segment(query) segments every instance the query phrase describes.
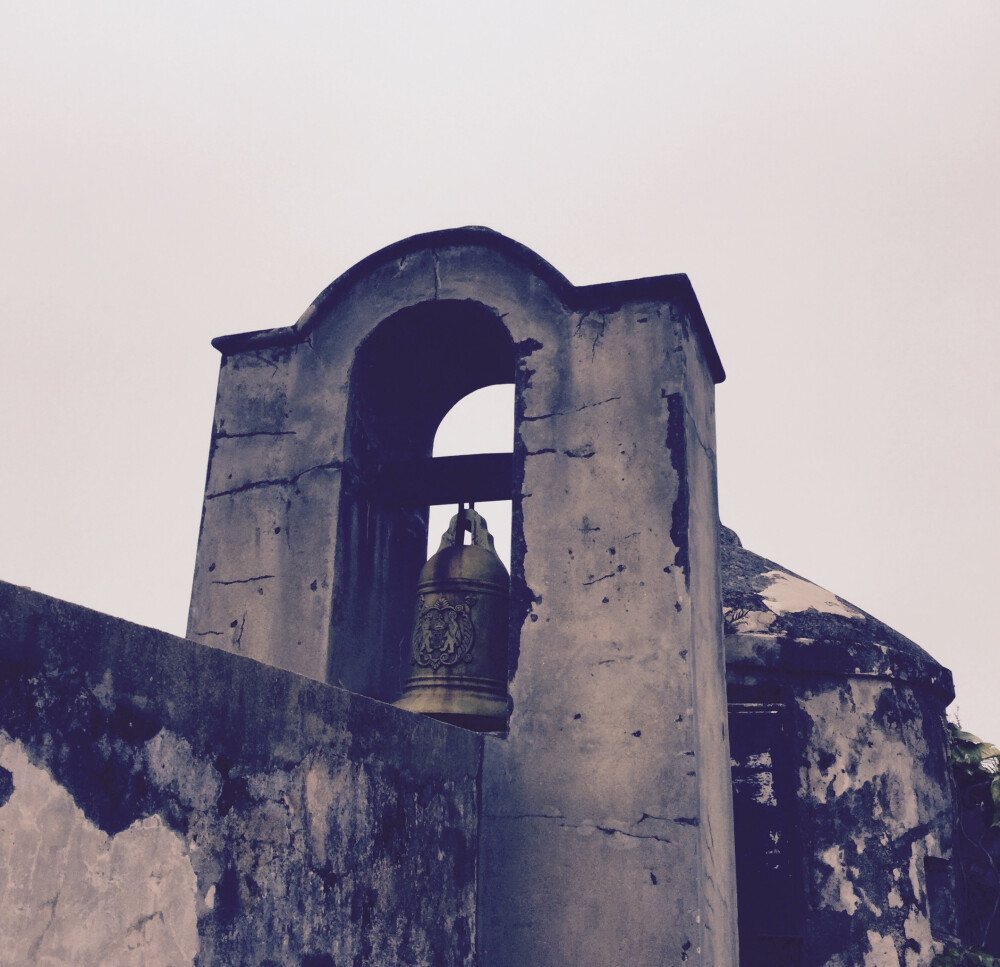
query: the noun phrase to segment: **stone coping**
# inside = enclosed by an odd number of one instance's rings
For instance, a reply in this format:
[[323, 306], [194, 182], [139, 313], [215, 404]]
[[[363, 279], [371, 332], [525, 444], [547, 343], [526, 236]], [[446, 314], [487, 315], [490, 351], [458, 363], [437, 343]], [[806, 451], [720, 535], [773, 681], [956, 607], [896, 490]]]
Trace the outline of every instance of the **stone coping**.
[[[132, 729], [156, 731], [165, 727], [185, 737], [195, 749], [251, 763], [296, 761], [311, 744], [320, 741], [356, 760], [371, 757], [412, 764], [413, 777], [431, 782], [462, 777], [474, 780], [480, 766], [482, 743], [480, 736], [348, 691], [236, 655], [0, 581], [0, 695], [13, 696], [29, 679], [51, 697], [58, 715], [71, 718], [77, 697], [92, 709], [94, 698], [107, 715], [132, 722]], [[14, 734], [36, 731], [33, 709], [6, 704], [0, 724]], [[67, 728], [86, 728], [86, 723], [66, 721]]]

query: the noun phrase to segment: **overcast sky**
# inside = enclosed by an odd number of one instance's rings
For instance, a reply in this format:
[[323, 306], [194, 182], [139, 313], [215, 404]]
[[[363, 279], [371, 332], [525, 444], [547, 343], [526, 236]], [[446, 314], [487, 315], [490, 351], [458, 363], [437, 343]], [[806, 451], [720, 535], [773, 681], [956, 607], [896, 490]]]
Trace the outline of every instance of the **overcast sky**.
[[717, 394], [721, 513], [747, 546], [841, 595], [911, 637], [954, 671], [964, 727], [1000, 741], [999, 646], [991, 622], [998, 581], [1000, 216], [1000, 2], [996, 0], [810, 2], [476, 2], [92, 2], [0, 0], [0, 323], [3, 335], [0, 578], [176, 633], [184, 633], [220, 357], [208, 342], [216, 335], [292, 324], [317, 293], [364, 255], [411, 234], [467, 224], [487, 225], [533, 248], [577, 285], [685, 271], [692, 280], [729, 376]]

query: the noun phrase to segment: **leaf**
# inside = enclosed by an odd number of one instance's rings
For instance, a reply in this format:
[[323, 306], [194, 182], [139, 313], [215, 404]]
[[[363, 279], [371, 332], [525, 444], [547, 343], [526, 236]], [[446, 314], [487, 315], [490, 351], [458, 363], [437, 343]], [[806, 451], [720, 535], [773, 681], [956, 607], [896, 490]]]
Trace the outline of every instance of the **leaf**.
[[976, 751], [979, 755], [981, 760], [993, 758], [1000, 758], [1000, 749], [991, 743], [987, 742], [980, 742], [976, 747]]
[[959, 948], [949, 947], [935, 956], [931, 962], [930, 967], [961, 967], [964, 957], [963, 953]]
[[942, 952], [935, 955], [931, 962], [930, 967], [1000, 967], [1000, 960], [980, 949], [954, 947], [950, 946], [945, 948]]
[[953, 736], [956, 741], [965, 743], [971, 745], [978, 745], [982, 743], [982, 740], [976, 735], [961, 730], [955, 729], [953, 733]]
[[951, 751], [951, 760], [953, 765], [966, 766], [973, 770], [979, 769], [981, 762], [981, 756], [978, 751], [978, 747], [973, 746], [962, 748], [955, 747]]
[[982, 741], [968, 733], [960, 733], [968, 736], [976, 742], [963, 741], [952, 745], [950, 752], [951, 761], [955, 765], [967, 766], [993, 773], [1000, 770], [1000, 750], [994, 744]]
[[953, 748], [951, 751], [951, 759], [954, 764], [970, 764], [974, 765], [978, 762], [978, 758], [975, 754], [973, 749], [969, 748]]

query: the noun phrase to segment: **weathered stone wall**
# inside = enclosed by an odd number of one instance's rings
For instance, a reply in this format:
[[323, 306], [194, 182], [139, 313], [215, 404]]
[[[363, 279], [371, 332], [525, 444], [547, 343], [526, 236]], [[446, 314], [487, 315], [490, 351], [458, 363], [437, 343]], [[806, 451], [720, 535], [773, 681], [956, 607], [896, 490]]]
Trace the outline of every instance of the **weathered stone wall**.
[[[409, 239], [369, 257], [324, 291], [294, 327], [217, 339], [223, 358], [187, 642], [0, 584], [0, 963], [493, 967], [652, 967], [667, 964], [736, 967], [736, 868], [742, 967], [928, 967], [936, 946], [957, 934], [953, 818], [943, 724], [951, 677], [915, 645], [840, 599], [744, 549], [725, 531], [720, 586], [713, 385], [723, 374], [689, 282], [683, 275], [575, 288], [530, 251], [485, 229], [465, 229]], [[427, 496], [405, 495], [407, 470], [425, 466], [436, 426], [452, 404], [474, 388], [513, 379], [516, 390], [509, 667], [510, 729], [480, 737], [380, 703], [398, 696], [407, 669], [411, 600], [425, 545]], [[734, 850], [726, 671], [739, 835]], [[729, 631], [723, 653], [720, 599]]]
[[806, 761], [799, 776], [798, 813], [811, 874], [808, 886], [812, 903], [806, 923], [805, 963], [826, 964], [835, 953], [844, 962], [886, 965], [927, 966], [933, 957], [935, 939], [942, 943], [956, 933], [954, 877], [946, 877], [935, 896], [934, 861], [947, 867], [953, 859], [952, 814], [944, 746], [941, 740], [941, 713], [920, 689], [872, 678], [855, 678], [795, 690], [797, 733], [806, 737]]
[[734, 534], [727, 532], [723, 544], [723, 571], [740, 885], [741, 963], [746, 967], [791, 963], [807, 967], [927, 967], [940, 947], [958, 935], [954, 830], [955, 815], [943, 711], [953, 695], [950, 674], [913, 643], [835, 595], [742, 548]]
[[289, 673], [0, 583], [0, 963], [41, 963], [293, 967], [429, 965], [472, 967], [474, 958], [480, 737]]

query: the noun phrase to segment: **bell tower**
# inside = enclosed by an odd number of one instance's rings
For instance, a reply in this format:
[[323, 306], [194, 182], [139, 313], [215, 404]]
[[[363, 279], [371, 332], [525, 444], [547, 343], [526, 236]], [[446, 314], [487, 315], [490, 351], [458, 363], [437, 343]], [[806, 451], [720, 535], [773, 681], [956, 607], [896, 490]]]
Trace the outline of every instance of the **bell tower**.
[[[513, 510], [506, 675], [511, 711], [506, 727], [482, 736], [476, 949], [481, 967], [681, 964], [732, 967], [737, 963], [734, 852], [721, 619], [713, 386], [725, 376], [693, 291], [683, 274], [576, 288], [529, 249], [484, 228], [465, 228], [409, 238], [370, 256], [332, 283], [291, 327], [218, 338], [222, 364], [187, 637], [378, 699], [397, 701], [408, 677], [415, 595], [425, 556], [429, 504], [510, 498]], [[432, 459], [433, 432], [451, 405], [477, 388], [514, 381], [514, 453]]]

